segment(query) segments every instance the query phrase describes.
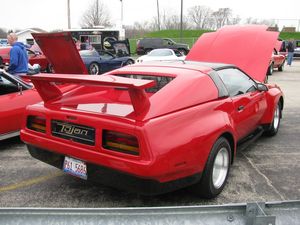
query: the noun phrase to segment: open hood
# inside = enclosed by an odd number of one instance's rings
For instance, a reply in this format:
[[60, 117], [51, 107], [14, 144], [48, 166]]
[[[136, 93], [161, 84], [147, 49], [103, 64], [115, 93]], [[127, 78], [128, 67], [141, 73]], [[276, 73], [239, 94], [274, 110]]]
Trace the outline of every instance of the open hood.
[[265, 79], [272, 52], [276, 45], [278, 36], [278, 32], [267, 31], [268, 26], [262, 25], [251, 25], [239, 26], [236, 25], [232, 26], [226, 26], [214, 32], [203, 34], [194, 45], [186, 57], [186, 60], [194, 61], [211, 62], [231, 64], [235, 65], [244, 71], [254, 79], [263, 82]]
[[70, 32], [59, 32], [57, 33], [32, 33], [32, 35], [46, 57], [52, 66], [55, 73], [70, 74], [89, 74], [80, 56], [72, 37]]

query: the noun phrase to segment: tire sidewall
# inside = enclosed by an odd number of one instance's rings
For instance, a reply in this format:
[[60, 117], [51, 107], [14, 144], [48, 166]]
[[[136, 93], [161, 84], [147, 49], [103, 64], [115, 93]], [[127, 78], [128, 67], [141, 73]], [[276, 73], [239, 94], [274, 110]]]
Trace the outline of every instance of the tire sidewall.
[[[93, 63], [90, 64], [88, 70], [89, 70], [89, 74], [94, 75], [99, 75], [101, 71], [100, 72], [100, 67], [98, 63], [93, 62]], [[98, 67], [98, 73], [97, 74], [93, 73], [92, 72], [92, 66], [94, 65]]]
[[[274, 136], [278, 131], [280, 126], [281, 118], [281, 112], [282, 114], [281, 109], [281, 105], [279, 101], [276, 105], [276, 107], [274, 111], [273, 118], [271, 126], [271, 130]], [[279, 119], [277, 128], [276, 129], [274, 125], [275, 119], [275, 115], [278, 108], [279, 108]]]
[[[208, 198], [213, 198], [215, 197], [222, 192], [223, 189], [226, 184], [228, 177], [230, 169], [231, 163], [231, 148], [229, 143], [227, 139], [223, 137], [220, 137], [214, 144], [212, 148], [206, 163], [206, 165], [203, 172], [201, 181], [194, 187], [194, 192], [198, 193], [201, 197]], [[218, 188], [215, 188], [214, 184], [213, 183], [213, 168], [216, 157], [218, 153], [223, 147], [225, 147], [227, 151], [228, 155], [228, 166], [227, 173], [222, 185]]]

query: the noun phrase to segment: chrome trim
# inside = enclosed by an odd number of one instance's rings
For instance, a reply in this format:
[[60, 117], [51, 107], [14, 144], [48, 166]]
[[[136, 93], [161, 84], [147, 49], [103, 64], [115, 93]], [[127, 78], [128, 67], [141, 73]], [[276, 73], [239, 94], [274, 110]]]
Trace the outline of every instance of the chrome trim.
[[1, 135], [0, 136], [0, 141], [3, 140], [10, 138], [15, 137], [20, 135], [20, 131], [16, 131], [14, 132], [8, 133]]

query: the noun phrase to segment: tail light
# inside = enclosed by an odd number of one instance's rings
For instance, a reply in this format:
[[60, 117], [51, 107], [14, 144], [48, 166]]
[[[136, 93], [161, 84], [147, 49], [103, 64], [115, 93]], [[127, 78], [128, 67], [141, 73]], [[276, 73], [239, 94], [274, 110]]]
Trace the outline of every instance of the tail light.
[[45, 133], [46, 131], [46, 119], [42, 117], [38, 116], [28, 116], [27, 121], [27, 128], [35, 131]]
[[139, 146], [137, 138], [135, 136], [119, 132], [107, 130], [103, 130], [102, 141], [102, 146], [106, 149], [112, 150], [129, 154], [135, 155], [139, 155]]

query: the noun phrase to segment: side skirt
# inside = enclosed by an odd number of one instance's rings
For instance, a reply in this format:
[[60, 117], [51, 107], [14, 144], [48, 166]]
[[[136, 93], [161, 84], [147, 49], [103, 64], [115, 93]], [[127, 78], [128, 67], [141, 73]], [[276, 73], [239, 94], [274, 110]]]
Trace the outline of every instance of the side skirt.
[[244, 138], [239, 141], [238, 140], [237, 146], [237, 150], [240, 151], [244, 150], [255, 141], [262, 135], [264, 131], [263, 127], [258, 127], [255, 131], [246, 137]]

